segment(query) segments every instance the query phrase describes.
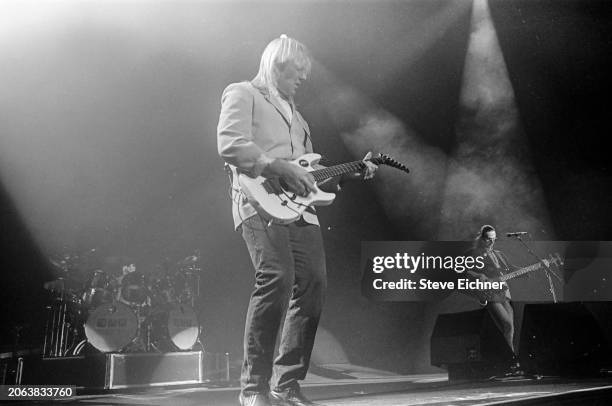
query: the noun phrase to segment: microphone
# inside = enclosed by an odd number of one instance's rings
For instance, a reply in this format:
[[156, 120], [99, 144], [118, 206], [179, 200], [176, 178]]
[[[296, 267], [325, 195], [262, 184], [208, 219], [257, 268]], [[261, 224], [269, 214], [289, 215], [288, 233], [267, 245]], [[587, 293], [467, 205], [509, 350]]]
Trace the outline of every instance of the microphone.
[[528, 232], [522, 231], [518, 232], [514, 232], [506, 233], [506, 236], [509, 237], [515, 237], [528, 234]]

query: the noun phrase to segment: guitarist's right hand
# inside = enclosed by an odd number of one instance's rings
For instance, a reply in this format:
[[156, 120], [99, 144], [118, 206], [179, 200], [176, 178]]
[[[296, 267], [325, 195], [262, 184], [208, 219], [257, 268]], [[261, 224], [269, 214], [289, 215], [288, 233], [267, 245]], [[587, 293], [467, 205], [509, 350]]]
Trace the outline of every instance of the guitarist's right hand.
[[301, 196], [306, 196], [311, 192], [316, 191], [314, 177], [307, 171], [282, 159], [274, 159], [271, 163], [266, 166], [262, 172], [263, 177], [279, 177], [287, 186], [290, 192], [296, 193]]

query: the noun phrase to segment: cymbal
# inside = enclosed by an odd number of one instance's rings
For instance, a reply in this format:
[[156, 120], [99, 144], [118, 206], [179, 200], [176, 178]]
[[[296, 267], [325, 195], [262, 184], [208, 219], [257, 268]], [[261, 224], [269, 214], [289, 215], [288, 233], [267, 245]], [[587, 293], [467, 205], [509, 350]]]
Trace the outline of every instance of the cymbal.
[[54, 274], [63, 278], [72, 285], [78, 285], [82, 280], [83, 276], [81, 270], [77, 265], [77, 261], [76, 263], [71, 256], [65, 255], [67, 256], [58, 256], [48, 257], [49, 262], [54, 270]]
[[83, 282], [73, 278], [68, 278], [60, 277], [54, 280], [45, 282], [43, 285], [43, 289], [53, 292], [63, 292], [74, 293], [81, 292], [83, 288]]
[[193, 255], [191, 255], [178, 262], [179, 265], [192, 265], [198, 262], [199, 260], [199, 256]]
[[87, 251], [77, 253], [73, 252], [66, 252], [48, 257], [50, 264], [57, 270], [64, 272], [82, 272], [96, 268], [95, 262], [97, 250], [98, 249], [94, 248]]
[[64, 258], [58, 259], [60, 258], [56, 258], [50, 257], [49, 260], [50, 263], [56, 268], [63, 271], [67, 269], [67, 262]]

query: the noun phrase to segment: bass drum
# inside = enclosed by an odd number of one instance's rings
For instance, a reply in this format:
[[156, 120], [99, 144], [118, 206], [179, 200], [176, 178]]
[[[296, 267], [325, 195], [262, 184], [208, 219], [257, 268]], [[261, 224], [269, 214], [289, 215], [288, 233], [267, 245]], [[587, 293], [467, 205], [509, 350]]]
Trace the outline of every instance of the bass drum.
[[111, 304], [105, 304], [96, 308], [90, 313], [84, 326], [85, 334], [90, 344], [101, 352], [112, 352], [121, 350], [131, 342], [136, 336], [138, 328], [138, 321], [137, 317], [131, 309], [126, 305], [119, 302]]
[[189, 306], [176, 304], [176, 305], [171, 306], [168, 315], [168, 323], [167, 323], [169, 338], [178, 349], [185, 350], [191, 349], [195, 344], [197, 342], [200, 331], [199, 324], [195, 311]]

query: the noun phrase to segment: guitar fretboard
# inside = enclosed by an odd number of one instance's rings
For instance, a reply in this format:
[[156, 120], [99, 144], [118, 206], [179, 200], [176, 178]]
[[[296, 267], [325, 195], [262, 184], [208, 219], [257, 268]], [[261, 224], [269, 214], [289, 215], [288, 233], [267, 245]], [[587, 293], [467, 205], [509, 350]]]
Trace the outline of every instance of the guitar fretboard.
[[333, 177], [338, 176], [349, 173], [353, 173], [361, 171], [365, 166], [364, 161], [354, 161], [352, 162], [336, 165], [329, 167], [312, 171], [311, 173], [315, 179], [315, 180], [319, 182]]
[[518, 277], [527, 273], [535, 270], [541, 267], [543, 265], [539, 263], [538, 263], [531, 265], [513, 272], [504, 275], [499, 278], [500, 281], [504, 281]]

